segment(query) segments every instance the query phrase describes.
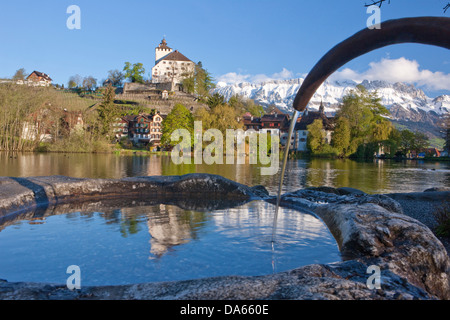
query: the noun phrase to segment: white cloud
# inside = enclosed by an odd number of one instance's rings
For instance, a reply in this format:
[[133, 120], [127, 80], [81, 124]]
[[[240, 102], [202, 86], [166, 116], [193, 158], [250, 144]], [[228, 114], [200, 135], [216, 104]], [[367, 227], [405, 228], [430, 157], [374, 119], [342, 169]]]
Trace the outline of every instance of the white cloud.
[[294, 78], [294, 73], [284, 68], [278, 73], [274, 73], [273, 75], [258, 74], [254, 75], [248, 74], [244, 74], [233, 72], [228, 73], [217, 78], [218, 83], [236, 84], [244, 82], [257, 83], [274, 80], [281, 80], [290, 79]]
[[218, 77], [217, 81], [219, 82], [223, 82], [229, 84], [235, 84], [249, 81], [249, 75], [246, 75], [238, 74], [234, 72], [229, 72], [231, 73], [228, 73], [219, 77]]
[[403, 57], [398, 59], [383, 59], [379, 62], [373, 62], [369, 64], [369, 69], [363, 73], [359, 73], [348, 68], [342, 70], [337, 72], [330, 77], [331, 80], [353, 80], [357, 82], [364, 80], [381, 80], [393, 83], [398, 82], [402, 82], [414, 84], [420, 87], [423, 87], [429, 90], [450, 90], [450, 74], [446, 74], [442, 72], [433, 72], [429, 70], [421, 70], [418, 62], [413, 60], [409, 60]]

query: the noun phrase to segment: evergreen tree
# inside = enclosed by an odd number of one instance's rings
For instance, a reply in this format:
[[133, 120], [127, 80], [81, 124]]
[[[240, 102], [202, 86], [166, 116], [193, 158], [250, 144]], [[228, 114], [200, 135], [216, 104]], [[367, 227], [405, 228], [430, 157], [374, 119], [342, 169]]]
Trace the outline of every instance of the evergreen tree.
[[209, 96], [209, 91], [215, 87], [214, 80], [212, 76], [203, 66], [201, 62], [198, 62], [195, 66], [194, 73], [190, 77], [186, 77], [182, 82], [182, 85], [185, 91], [192, 94], [197, 94], [200, 98], [204, 99]]
[[110, 136], [112, 128], [111, 127], [112, 124], [116, 119], [119, 115], [116, 105], [114, 104], [115, 96], [115, 89], [110, 82], [104, 94], [103, 100], [98, 109], [98, 113], [99, 119], [101, 126], [100, 133], [103, 135]]
[[214, 95], [208, 97], [207, 104], [211, 109], [213, 109], [218, 106], [226, 104], [225, 103], [225, 98], [221, 95], [219, 93], [215, 93]]

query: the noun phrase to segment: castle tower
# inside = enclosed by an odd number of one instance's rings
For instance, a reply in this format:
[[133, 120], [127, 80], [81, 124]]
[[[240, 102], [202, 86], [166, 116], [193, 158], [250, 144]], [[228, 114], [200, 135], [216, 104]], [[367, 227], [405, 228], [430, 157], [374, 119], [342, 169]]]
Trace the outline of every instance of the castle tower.
[[173, 49], [167, 46], [167, 43], [164, 37], [163, 39], [158, 47], [156, 47], [155, 52], [155, 65], [163, 58], [169, 54], [173, 51]]

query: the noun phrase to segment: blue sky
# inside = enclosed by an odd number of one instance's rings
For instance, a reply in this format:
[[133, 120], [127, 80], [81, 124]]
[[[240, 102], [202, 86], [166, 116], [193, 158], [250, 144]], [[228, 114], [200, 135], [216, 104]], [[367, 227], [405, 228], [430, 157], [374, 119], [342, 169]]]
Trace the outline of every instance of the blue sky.
[[[53, 78], [55, 83], [66, 84], [71, 75], [93, 76], [100, 81], [107, 77], [108, 70], [123, 68], [125, 62], [142, 62], [148, 75], [154, 63], [154, 50], [164, 36], [171, 47], [178, 50], [195, 62], [201, 61], [216, 80], [229, 82], [295, 78], [306, 74], [324, 54], [336, 44], [365, 27], [369, 16], [364, 5], [372, 0], [276, 0], [173, 0], [169, 1], [137, 0], [120, 1], [82, 0], [21, 0], [15, 1], [2, 1], [0, 9], [0, 77], [11, 77], [16, 70], [23, 67], [28, 72], [35, 70], [47, 73]], [[381, 77], [385, 80], [403, 80], [417, 85], [433, 95], [450, 92], [450, 55], [447, 49], [415, 44], [403, 44], [380, 49], [354, 60], [342, 68], [334, 77], [339, 79], [351, 77], [356, 79]], [[416, 16], [450, 16], [450, 10], [444, 14], [443, 7], [449, 1], [439, 0], [391, 0], [390, 4], [385, 3], [381, 9], [382, 21], [396, 18]], [[73, 4], [81, 8], [81, 30], [69, 30], [65, 24], [70, 15], [65, 12]]]

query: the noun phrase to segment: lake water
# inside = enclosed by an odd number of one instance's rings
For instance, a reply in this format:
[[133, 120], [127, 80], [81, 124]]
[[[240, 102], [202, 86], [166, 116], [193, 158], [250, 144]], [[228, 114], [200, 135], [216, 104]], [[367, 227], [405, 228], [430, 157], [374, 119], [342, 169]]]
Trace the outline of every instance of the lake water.
[[[257, 185], [263, 185], [273, 194], [277, 193], [279, 175], [269, 176], [262, 176], [260, 166], [247, 164], [241, 165], [184, 165], [175, 165], [171, 160], [170, 156], [160, 156], [156, 155], [146, 156], [123, 156], [111, 154], [38, 154], [28, 153], [15, 155], [0, 153], [0, 176], [26, 177], [37, 176], [60, 175], [83, 178], [118, 178], [140, 176], [181, 175], [189, 173], [206, 173], [222, 175], [227, 178], [250, 186]], [[416, 161], [408, 161], [398, 162], [390, 160], [381, 160], [365, 162], [360, 162], [352, 160], [335, 160], [314, 159], [310, 160], [289, 160], [287, 167], [286, 176], [283, 192], [293, 191], [301, 188], [314, 186], [351, 187], [370, 193], [410, 192], [421, 191], [431, 187], [450, 186], [450, 162]]]
[[329, 263], [341, 260], [336, 242], [325, 225], [313, 215], [286, 209], [280, 209], [277, 238], [273, 249], [271, 241], [274, 205], [261, 201], [254, 201], [236, 208], [210, 211], [188, 211], [172, 205], [158, 205], [110, 208], [93, 211], [68, 211], [62, 214], [53, 214], [57, 211], [51, 210], [51, 214], [38, 217], [33, 213], [26, 213], [16, 220], [7, 222], [0, 226], [0, 278], [13, 282], [23, 281], [65, 284], [70, 274], [66, 274], [68, 266], [77, 265], [81, 272], [81, 285], [113, 285], [193, 279], [216, 276], [239, 275], [245, 276], [264, 275], [288, 270], [315, 263]]
[[[64, 283], [69, 276], [66, 272], [69, 265], [78, 265], [81, 269], [82, 285], [105, 285], [180, 280], [227, 275], [260, 275], [287, 270], [314, 263], [327, 263], [341, 260], [335, 240], [322, 222], [312, 215], [284, 208], [280, 209], [275, 246], [271, 246], [274, 205], [257, 200], [237, 208], [208, 211], [188, 211], [173, 205], [145, 205], [108, 207], [83, 210], [76, 207], [49, 208], [44, 212], [37, 210], [0, 222], [0, 278], [10, 281], [22, 281]], [[249, 186], [264, 185], [273, 196], [277, 193], [279, 175], [262, 176], [259, 165], [175, 165], [169, 156], [123, 156], [111, 154], [0, 154], [0, 176], [22, 177], [60, 175], [73, 177], [115, 179], [140, 176], [181, 175], [191, 173], [204, 173], [217, 174]], [[358, 162], [351, 160], [313, 160], [289, 160], [283, 192], [314, 186], [351, 187], [371, 193], [407, 192], [422, 191], [430, 187], [450, 186], [450, 162], [408, 161], [403, 162], [383, 161]]]

